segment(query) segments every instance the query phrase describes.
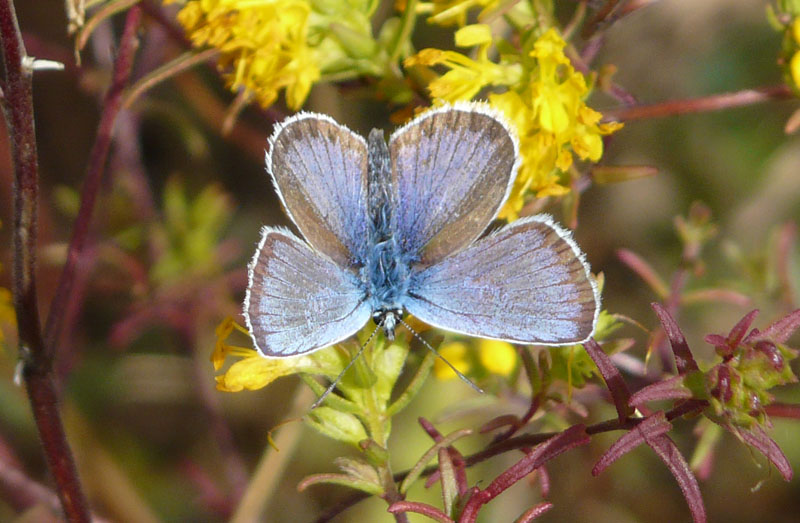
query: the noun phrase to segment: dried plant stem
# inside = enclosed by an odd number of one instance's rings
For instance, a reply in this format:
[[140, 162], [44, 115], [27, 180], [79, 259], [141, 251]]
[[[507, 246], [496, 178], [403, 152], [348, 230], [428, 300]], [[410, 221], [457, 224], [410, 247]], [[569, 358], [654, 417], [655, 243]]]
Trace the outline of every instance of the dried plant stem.
[[51, 353], [58, 340], [63, 326], [64, 314], [74, 285], [77, 264], [86, 245], [92, 215], [95, 203], [102, 184], [103, 173], [111, 143], [114, 124], [121, 108], [123, 92], [129, 80], [136, 50], [138, 46], [137, 32], [142, 16], [141, 8], [135, 5], [126, 14], [125, 24], [114, 66], [112, 81], [103, 103], [103, 111], [94, 144], [91, 150], [78, 213], [70, 242], [66, 260], [60, 277], [58, 287], [50, 307], [45, 330], [46, 350]]
[[[300, 440], [300, 435], [303, 425], [298, 422], [289, 422], [280, 429], [275, 440], [275, 448], [267, 446], [232, 518], [229, 523], [248, 523], [262, 520], [264, 511], [275, 492], [277, 484], [281, 477]], [[302, 417], [315, 397], [310, 388], [299, 384], [289, 412], [286, 417], [290, 420]]]
[[648, 105], [641, 105], [607, 110], [603, 112], [604, 120], [611, 121], [626, 121], [664, 117], [683, 114], [707, 112], [757, 104], [769, 101], [789, 99], [795, 97], [787, 85], [779, 85], [754, 89], [748, 89], [735, 92], [718, 94], [705, 97], [691, 99], [670, 101]]
[[52, 372], [53, 366], [51, 354], [46, 348], [41, 330], [36, 289], [36, 264], [38, 184], [38, 166], [32, 95], [32, 76], [36, 63], [25, 51], [12, 0], [0, 0], [0, 32], [5, 73], [3, 108], [12, 148], [12, 160], [14, 172], [14, 221], [13, 225], [14, 273], [13, 290], [18, 329], [22, 373], [48, 465], [57, 485], [57, 492], [67, 519], [74, 522], [90, 521], [88, 505], [80, 484], [72, 455], [63, 429]]

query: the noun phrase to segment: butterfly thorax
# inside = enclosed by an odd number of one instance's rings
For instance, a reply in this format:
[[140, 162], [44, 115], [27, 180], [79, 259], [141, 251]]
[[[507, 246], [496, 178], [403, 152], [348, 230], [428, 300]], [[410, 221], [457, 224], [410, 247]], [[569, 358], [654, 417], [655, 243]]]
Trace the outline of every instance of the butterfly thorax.
[[370, 133], [368, 140], [368, 197], [370, 248], [367, 253], [367, 258], [361, 274], [368, 300], [373, 310], [373, 321], [382, 327], [387, 336], [393, 338], [395, 325], [402, 316], [402, 302], [407, 293], [409, 268], [411, 263], [409, 256], [401, 251], [396, 239], [393, 209], [395, 205], [391, 183], [391, 162], [388, 148], [381, 131], [376, 129]]

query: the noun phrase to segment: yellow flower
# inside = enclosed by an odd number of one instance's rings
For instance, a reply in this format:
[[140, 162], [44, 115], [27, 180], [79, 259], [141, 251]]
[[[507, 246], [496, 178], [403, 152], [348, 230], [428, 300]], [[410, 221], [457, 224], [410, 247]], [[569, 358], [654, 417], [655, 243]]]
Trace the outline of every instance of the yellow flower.
[[217, 339], [214, 351], [210, 357], [216, 371], [220, 369], [229, 355], [239, 359], [222, 374], [216, 377], [218, 391], [237, 392], [245, 389], [256, 390], [264, 387], [280, 377], [298, 373], [311, 373], [335, 376], [342, 367], [337, 367], [338, 357], [331, 358], [328, 353], [337, 349], [332, 348], [316, 352], [312, 355], [306, 355], [283, 358], [267, 358], [251, 348], [229, 345], [226, 340], [236, 329], [249, 337], [248, 331], [228, 316], [217, 328], [215, 332]]
[[598, 161], [602, 155], [603, 147], [601, 136], [618, 130], [623, 125], [616, 123], [600, 124], [602, 115], [586, 105], [584, 101], [590, 92], [584, 76], [575, 70], [563, 51], [567, 43], [552, 28], [537, 40], [530, 54], [536, 61], [536, 67], [530, 75], [528, 84], [515, 91], [490, 95], [490, 103], [505, 113], [516, 127], [520, 138], [521, 167], [508, 201], [501, 213], [501, 217], [514, 220], [524, 204], [526, 193], [533, 193], [538, 197], [562, 195], [570, 191], [569, 185], [562, 180], [562, 174], [570, 168], [576, 154], [581, 160]]
[[254, 349], [251, 353], [235, 363], [223, 374], [216, 377], [218, 390], [230, 392], [237, 392], [245, 389], [250, 390], [256, 390], [264, 387], [280, 377], [298, 373], [319, 373], [319, 367], [311, 356], [300, 356], [284, 358], [267, 358], [260, 355]]
[[450, 102], [472, 99], [482, 89], [488, 85], [510, 85], [519, 79], [519, 67], [496, 64], [488, 58], [488, 49], [492, 42], [490, 28], [482, 23], [461, 28], [455, 35], [456, 46], [465, 47], [479, 46], [476, 60], [454, 51], [445, 51], [429, 48], [407, 58], [404, 62], [405, 67], [443, 65], [451, 70], [429, 83], [428, 89], [434, 99]]
[[797, 51], [792, 57], [790, 61], [790, 72], [794, 83], [796, 88], [800, 90], [800, 51]]
[[313, 50], [307, 43], [309, 19], [311, 8], [306, 0], [189, 0], [179, 13], [178, 18], [195, 46], [209, 46], [218, 48], [221, 52], [219, 66], [224, 72], [232, 90], [246, 89], [253, 93], [258, 101], [265, 107], [274, 103], [281, 89], [285, 89], [287, 106], [298, 110], [305, 100], [313, 83], [320, 77], [320, 71]]
[[457, 370], [463, 374], [469, 371], [471, 366], [468, 357], [468, 350], [467, 345], [461, 342], [447, 342], [440, 347], [438, 351], [440, 357], [435, 360], [433, 372], [435, 377], [440, 380], [448, 380], [458, 377], [453, 371], [442, 359], [444, 359], [451, 363]]
[[433, 14], [428, 18], [428, 22], [444, 26], [457, 25], [464, 26], [467, 18], [468, 10], [475, 7], [482, 7], [484, 8], [478, 16], [480, 20], [484, 19], [489, 13], [497, 9], [500, 5], [506, 3], [499, 0], [434, 0], [429, 3], [421, 3], [419, 7], [419, 12], [432, 12]]
[[244, 357], [249, 357], [254, 350], [250, 348], [228, 345], [227, 340], [235, 329], [249, 337], [249, 331], [234, 321], [232, 317], [228, 316], [219, 324], [215, 330], [216, 343], [215, 348], [210, 358], [215, 370], [219, 370], [223, 365], [225, 360], [228, 355]]
[[481, 363], [491, 373], [507, 376], [511, 374], [516, 367], [517, 359], [517, 353], [513, 346], [507, 342], [496, 340], [482, 339], [478, 341], [478, 352]]

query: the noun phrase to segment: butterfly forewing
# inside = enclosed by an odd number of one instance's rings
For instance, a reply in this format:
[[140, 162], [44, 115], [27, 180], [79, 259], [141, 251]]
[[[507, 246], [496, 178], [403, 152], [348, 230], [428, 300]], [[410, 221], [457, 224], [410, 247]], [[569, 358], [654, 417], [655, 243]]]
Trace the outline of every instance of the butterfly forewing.
[[593, 333], [599, 308], [599, 297], [582, 255], [567, 232], [554, 225], [546, 216], [535, 216], [514, 222], [440, 262], [422, 270], [412, 277], [406, 309], [412, 314], [427, 323], [441, 328], [474, 336], [531, 344], [558, 345], [583, 342]]
[[368, 234], [367, 201], [367, 161], [366, 144], [363, 138], [325, 116], [311, 113], [301, 113], [278, 126], [270, 141], [271, 146], [267, 156], [267, 167], [289, 215], [308, 242], [315, 248], [343, 266], [364, 261]]
[[260, 245], [249, 267], [249, 280], [244, 309], [246, 321], [257, 349], [266, 356], [290, 356], [309, 352], [338, 342], [354, 334], [369, 320], [371, 312], [355, 275], [310, 248], [303, 242], [288, 232], [264, 227]]
[[397, 206], [394, 210], [397, 240], [402, 250], [417, 257], [424, 264], [434, 263], [468, 245], [484, 231], [506, 199], [516, 171], [517, 143], [500, 116], [482, 104], [459, 104], [426, 113], [392, 134], [389, 145], [392, 165], [392, 183]]

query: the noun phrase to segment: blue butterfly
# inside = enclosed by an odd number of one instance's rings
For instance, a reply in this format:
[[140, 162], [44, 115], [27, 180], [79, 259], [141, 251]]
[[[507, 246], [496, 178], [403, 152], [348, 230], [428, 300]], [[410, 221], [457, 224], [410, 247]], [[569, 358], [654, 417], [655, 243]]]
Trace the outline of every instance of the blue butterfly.
[[480, 238], [508, 198], [519, 164], [519, 142], [504, 118], [485, 104], [461, 103], [428, 111], [393, 133], [387, 145], [381, 130], [373, 130], [366, 140], [325, 115], [299, 113], [276, 126], [265, 161], [283, 206], [304, 239], [283, 228], [264, 227], [251, 264], [243, 314], [258, 351], [268, 357], [285, 357], [309, 353], [344, 340], [359, 331], [371, 317], [390, 339], [405, 310], [431, 326], [467, 335], [527, 344], [558, 345], [581, 343], [593, 335], [599, 310], [599, 295], [584, 256], [569, 234], [545, 215], [522, 218]]

